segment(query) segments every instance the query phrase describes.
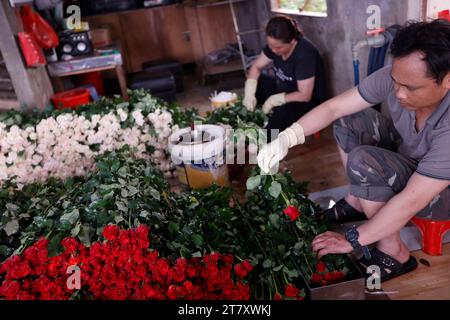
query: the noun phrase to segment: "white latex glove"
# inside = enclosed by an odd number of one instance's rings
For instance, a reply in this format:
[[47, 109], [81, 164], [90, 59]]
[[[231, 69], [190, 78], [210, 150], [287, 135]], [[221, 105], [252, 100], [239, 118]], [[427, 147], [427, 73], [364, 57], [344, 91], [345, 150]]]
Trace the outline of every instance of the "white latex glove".
[[258, 81], [254, 79], [247, 79], [245, 83], [245, 87], [243, 104], [246, 108], [249, 111], [253, 112], [256, 106], [257, 102], [257, 100], [255, 96], [257, 88], [257, 85]]
[[263, 109], [262, 107], [264, 113], [267, 114], [275, 107], [280, 106], [286, 103], [285, 98], [285, 93], [279, 93], [281, 94], [276, 94], [271, 96], [267, 99], [263, 105]]
[[270, 143], [262, 147], [262, 148], [257, 157], [258, 164], [261, 169], [263, 174], [270, 174], [272, 175], [278, 172], [279, 163], [287, 154], [289, 149], [296, 145], [305, 143], [305, 138], [304, 131], [301, 125], [296, 122], [294, 124], [279, 134], [277, 139], [274, 140]]

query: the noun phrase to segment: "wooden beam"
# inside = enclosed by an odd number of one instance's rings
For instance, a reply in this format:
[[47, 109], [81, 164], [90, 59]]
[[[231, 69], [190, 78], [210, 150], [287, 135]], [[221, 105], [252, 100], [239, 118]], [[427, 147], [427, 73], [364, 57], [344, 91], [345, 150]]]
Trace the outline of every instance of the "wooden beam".
[[33, 69], [26, 68], [22, 58], [22, 54], [16, 42], [16, 36], [18, 32], [23, 30], [22, 26], [18, 18], [14, 9], [10, 7], [7, 1], [0, 2], [0, 50], [2, 54], [4, 62], [8, 71], [18, 99], [20, 103], [29, 108], [34, 108], [45, 109], [53, 92], [50, 80], [44, 66]]

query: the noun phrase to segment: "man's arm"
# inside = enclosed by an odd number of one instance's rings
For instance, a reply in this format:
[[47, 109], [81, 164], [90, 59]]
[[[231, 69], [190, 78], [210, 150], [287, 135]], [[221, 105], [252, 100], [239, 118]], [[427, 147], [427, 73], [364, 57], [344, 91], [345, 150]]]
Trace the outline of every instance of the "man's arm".
[[311, 78], [303, 80], [297, 81], [297, 83], [298, 91], [293, 92], [288, 94], [286, 94], [285, 99], [286, 102], [310, 102], [311, 99], [313, 94], [315, 81], [315, 77], [311, 77]]
[[398, 231], [417, 213], [431, 202], [433, 198], [449, 186], [450, 181], [446, 180], [440, 180], [424, 176], [417, 173], [414, 173], [409, 180], [407, 186], [398, 194], [389, 200], [375, 216], [367, 222], [357, 228], [360, 234], [359, 241], [362, 245], [368, 245], [380, 240]]
[[309, 112], [297, 121], [303, 128], [305, 136], [311, 135], [325, 128], [339, 118], [358, 112], [370, 107], [372, 105], [362, 98], [357, 88], [355, 87], [338, 96], [327, 101], [318, 106]]
[[262, 52], [254, 62], [249, 70], [247, 78], [249, 79], [253, 79], [258, 80], [262, 70], [273, 61], [270, 59]]

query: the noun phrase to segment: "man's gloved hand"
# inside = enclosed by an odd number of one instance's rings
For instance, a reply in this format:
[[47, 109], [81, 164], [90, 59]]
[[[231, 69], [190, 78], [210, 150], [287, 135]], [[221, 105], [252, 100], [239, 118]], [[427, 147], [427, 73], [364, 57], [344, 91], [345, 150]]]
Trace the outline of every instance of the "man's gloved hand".
[[278, 172], [279, 162], [287, 155], [289, 148], [299, 144], [303, 144], [305, 142], [305, 138], [304, 131], [301, 125], [296, 122], [294, 124], [279, 134], [278, 138], [274, 140], [270, 143], [264, 146], [259, 153], [257, 157], [258, 164], [261, 169], [263, 173], [272, 175]]
[[257, 88], [257, 85], [258, 81], [254, 79], [247, 79], [245, 83], [245, 87], [243, 104], [246, 108], [248, 111], [253, 112], [256, 106], [257, 102], [257, 100], [255, 96]]
[[280, 106], [286, 103], [285, 98], [285, 93], [279, 93], [281, 94], [276, 94], [271, 96], [267, 99], [263, 105], [263, 109], [262, 107], [264, 113], [267, 114], [275, 107]]

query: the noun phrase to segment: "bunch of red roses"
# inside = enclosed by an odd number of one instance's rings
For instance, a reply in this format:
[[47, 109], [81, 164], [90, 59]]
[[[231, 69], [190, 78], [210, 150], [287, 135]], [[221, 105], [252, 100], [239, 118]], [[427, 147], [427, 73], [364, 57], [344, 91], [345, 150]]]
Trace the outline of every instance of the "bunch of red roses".
[[304, 300], [306, 294], [305, 293], [304, 289], [299, 289], [293, 284], [287, 284], [284, 289], [285, 289], [284, 295], [279, 294], [281, 293], [276, 293], [274, 296], [274, 300]]
[[323, 286], [326, 285], [337, 283], [341, 281], [345, 278], [346, 274], [344, 272], [340, 271], [335, 271], [329, 272], [324, 262], [320, 261], [316, 266], [316, 270], [313, 274], [311, 278], [311, 282], [315, 284]]
[[[242, 280], [254, 267], [247, 261], [234, 265], [234, 256], [212, 253], [199, 258], [179, 258], [174, 261], [169, 258], [159, 257], [159, 252], [149, 249], [148, 228], [142, 225], [135, 229], [121, 230], [117, 226], [109, 225], [103, 231], [104, 242], [97, 242], [88, 248], [73, 238], [65, 238], [62, 243], [66, 250], [58, 256], [48, 257], [48, 240], [43, 238], [25, 250], [21, 256], [13, 256], [0, 266], [0, 277], [4, 277], [0, 289], [0, 298], [9, 299], [68, 299], [78, 292], [81, 298], [88, 299], [237, 299], [250, 299], [250, 287]], [[68, 286], [68, 279], [71, 275], [67, 273], [70, 266], [79, 266], [81, 290], [76, 291]]]

